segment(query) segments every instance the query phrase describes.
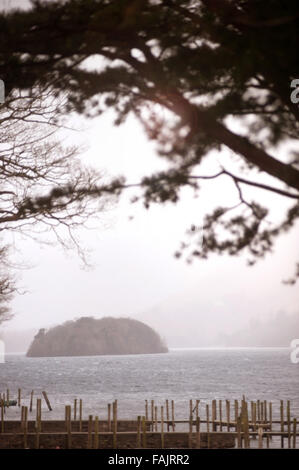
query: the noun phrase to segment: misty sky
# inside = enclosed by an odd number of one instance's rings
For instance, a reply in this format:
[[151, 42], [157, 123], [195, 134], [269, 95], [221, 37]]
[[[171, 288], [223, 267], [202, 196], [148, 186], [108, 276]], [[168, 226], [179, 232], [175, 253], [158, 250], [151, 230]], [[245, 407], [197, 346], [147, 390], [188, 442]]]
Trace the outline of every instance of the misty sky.
[[[298, 255], [298, 226], [289, 234], [279, 239], [274, 252], [252, 268], [247, 268], [245, 256], [234, 260], [226, 256], [214, 257], [207, 261], [196, 261], [188, 266], [183, 259], [177, 261], [173, 255], [191, 222], [200, 225], [204, 212], [220, 204], [236, 202], [237, 195], [234, 187], [225, 179], [204, 185], [199, 197], [194, 199], [192, 190], [184, 190], [179, 203], [175, 205], [153, 206], [147, 211], [140, 205], [131, 205], [129, 199], [135, 192], [126, 193], [119, 203], [101, 215], [96, 230], [80, 230], [81, 244], [89, 251], [88, 257], [94, 268], [82, 270], [82, 263], [74, 250], [66, 254], [58, 244], [43, 246], [29, 239], [16, 236], [14, 259], [26, 265], [18, 274], [20, 288], [28, 293], [16, 295], [12, 303], [15, 318], [5, 325], [5, 329], [18, 330], [45, 327], [84, 315], [101, 317], [107, 315], [136, 317], [141, 316], [161, 305], [169, 305], [169, 321], [171, 322], [171, 307], [177, 298], [195, 301], [196, 309], [200, 309], [202, 297], [212, 310], [220, 312], [224, 321], [219, 323], [233, 330], [255, 316], [266, 317], [280, 311], [292, 313], [299, 311], [299, 288], [283, 285], [281, 280], [292, 276]], [[81, 131], [62, 131], [59, 136], [65, 144], [76, 143], [85, 145], [82, 161], [104, 170], [109, 176], [125, 174], [130, 182], [137, 182], [144, 174], [150, 174], [156, 169], [167, 168], [167, 163], [156, 156], [154, 144], [148, 142], [140, 126], [132, 116], [122, 127], [114, 128], [112, 112], [95, 120], [73, 119], [72, 124]], [[273, 214], [278, 217], [285, 206], [281, 198], [258, 191], [258, 198], [262, 201], [271, 201]], [[240, 316], [237, 320], [230, 303], [233, 298], [239, 299]], [[211, 174], [215, 169], [211, 163], [204, 166], [201, 173]], [[229, 162], [229, 151], [224, 151], [220, 161]], [[185, 327], [185, 312], [181, 311], [182, 323], [177, 329]], [[195, 310], [192, 322], [196, 316]]]

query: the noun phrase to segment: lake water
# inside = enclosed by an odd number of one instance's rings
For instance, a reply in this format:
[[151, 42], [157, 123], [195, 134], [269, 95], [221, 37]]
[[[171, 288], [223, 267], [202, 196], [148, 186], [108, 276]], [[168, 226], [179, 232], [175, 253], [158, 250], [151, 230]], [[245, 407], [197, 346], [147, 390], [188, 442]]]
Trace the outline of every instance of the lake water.
[[[172, 350], [168, 354], [116, 356], [35, 358], [28, 358], [23, 355], [7, 355], [5, 363], [0, 364], [0, 391], [10, 390], [10, 398], [17, 398], [17, 388], [22, 388], [23, 404], [29, 404], [31, 389], [38, 395], [46, 389], [54, 411], [49, 412], [43, 399], [43, 419], [64, 418], [64, 405], [73, 403], [74, 398], [83, 399], [83, 416], [99, 414], [100, 419], [107, 416], [107, 404], [118, 398], [118, 418], [133, 418], [144, 413], [145, 400], [155, 400], [155, 405], [163, 405], [166, 399], [175, 401], [175, 417], [187, 419], [189, 414], [189, 399], [200, 399], [203, 405], [213, 399], [241, 399], [244, 394], [248, 400], [268, 400], [273, 402], [274, 415], [279, 414], [279, 400], [290, 400], [292, 415], [299, 418], [299, 364], [291, 363], [289, 349], [249, 349], [215, 350], [199, 349], [197, 350]], [[12, 419], [20, 417], [20, 408], [11, 406], [7, 416]]]

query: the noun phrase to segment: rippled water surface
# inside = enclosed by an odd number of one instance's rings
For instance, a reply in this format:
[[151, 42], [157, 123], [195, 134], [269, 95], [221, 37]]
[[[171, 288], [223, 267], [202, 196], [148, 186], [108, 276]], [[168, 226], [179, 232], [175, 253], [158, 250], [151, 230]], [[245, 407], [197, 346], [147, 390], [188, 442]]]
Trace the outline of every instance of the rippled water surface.
[[[189, 399], [200, 399], [202, 404], [213, 399], [241, 399], [244, 394], [248, 400], [268, 400], [273, 402], [275, 415], [279, 410], [278, 399], [291, 400], [292, 415], [299, 417], [299, 364], [292, 364], [290, 360], [290, 351], [286, 349], [239, 349], [235, 350], [173, 350], [167, 354], [147, 355], [41, 358], [27, 358], [21, 355], [7, 356], [5, 364], [0, 364], [0, 391], [10, 390], [10, 398], [16, 398], [18, 388], [22, 388], [23, 404], [28, 404], [32, 388], [37, 395], [46, 390], [54, 410], [49, 413], [43, 400], [43, 419], [64, 417], [64, 405], [73, 403], [74, 398], [83, 398], [83, 415], [97, 414], [101, 417], [106, 416], [107, 404], [118, 398], [120, 418], [131, 418], [144, 413], [144, 401], [154, 399], [157, 405], [162, 405], [166, 398], [175, 401], [176, 417], [188, 418]], [[20, 409], [16, 407], [9, 410], [10, 418], [19, 417]]]

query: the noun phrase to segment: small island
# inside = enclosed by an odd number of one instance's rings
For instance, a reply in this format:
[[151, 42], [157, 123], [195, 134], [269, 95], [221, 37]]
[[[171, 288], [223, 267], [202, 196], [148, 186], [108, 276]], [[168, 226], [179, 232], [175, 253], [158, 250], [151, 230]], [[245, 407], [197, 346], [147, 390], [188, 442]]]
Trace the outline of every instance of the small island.
[[27, 352], [28, 357], [76, 356], [113, 355], [143, 354], [167, 353], [168, 349], [158, 334], [151, 328], [147, 325], [137, 320], [126, 318], [119, 318], [105, 317], [100, 319], [96, 319], [92, 317], [82, 317], [73, 321], [68, 321], [47, 331], [41, 328], [38, 333], [34, 338]]

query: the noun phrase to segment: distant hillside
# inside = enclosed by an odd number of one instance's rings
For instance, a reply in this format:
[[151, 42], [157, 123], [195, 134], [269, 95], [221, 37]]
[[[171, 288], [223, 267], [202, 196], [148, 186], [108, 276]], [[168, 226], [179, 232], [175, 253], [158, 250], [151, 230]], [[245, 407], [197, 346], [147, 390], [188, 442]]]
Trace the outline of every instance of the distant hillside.
[[82, 317], [75, 321], [69, 321], [63, 324], [47, 330], [41, 329], [35, 337], [27, 353], [28, 357], [72, 356], [112, 355], [166, 353], [168, 349], [159, 336], [152, 328], [139, 321], [127, 318], [118, 318], [106, 317], [101, 319], [97, 319], [90, 317]]
[[223, 335], [219, 339], [222, 345], [228, 347], [289, 347], [292, 340], [298, 338], [299, 338], [299, 314], [288, 315], [283, 312], [281, 312], [264, 321], [257, 319], [251, 320], [247, 328], [241, 329], [233, 334]]
[[[193, 284], [169, 297], [152, 308], [140, 313], [137, 318], [157, 330], [166, 340], [169, 348], [200, 347], [218, 347], [236, 344], [241, 347], [247, 344], [278, 344], [281, 327], [287, 329], [282, 316], [280, 322], [278, 317], [272, 325], [272, 318], [268, 325], [262, 326], [263, 338], [259, 337], [259, 326], [255, 328], [255, 322], [266, 321], [276, 312], [281, 311], [291, 314], [299, 303], [298, 289], [288, 290], [288, 298], [282, 289], [280, 280], [273, 286], [256, 285], [254, 272], [249, 269], [247, 274], [248, 292], [241, 285], [244, 280], [234, 278], [234, 282], [229, 286], [222, 278], [229, 279], [228, 273], [215, 273], [214, 282], [214, 290], [209, 276], [199, 278], [197, 284]], [[247, 337], [247, 332], [249, 324], [253, 324], [253, 329]], [[289, 332], [295, 326], [296, 318], [290, 324]], [[242, 330], [242, 335], [238, 335]]]

